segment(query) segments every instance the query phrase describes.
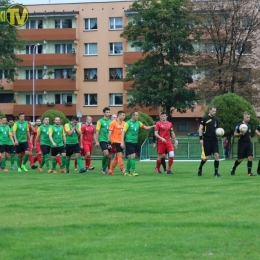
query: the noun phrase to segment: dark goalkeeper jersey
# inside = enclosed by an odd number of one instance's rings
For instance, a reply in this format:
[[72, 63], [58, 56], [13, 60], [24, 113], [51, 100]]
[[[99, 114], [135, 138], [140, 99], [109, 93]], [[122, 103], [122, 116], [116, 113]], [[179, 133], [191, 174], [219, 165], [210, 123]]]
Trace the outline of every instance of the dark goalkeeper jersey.
[[216, 129], [218, 126], [218, 122], [216, 118], [208, 115], [204, 117], [203, 117], [200, 123], [202, 126], [203, 124], [203, 136], [206, 137], [216, 137], [216, 132], [215, 134]]

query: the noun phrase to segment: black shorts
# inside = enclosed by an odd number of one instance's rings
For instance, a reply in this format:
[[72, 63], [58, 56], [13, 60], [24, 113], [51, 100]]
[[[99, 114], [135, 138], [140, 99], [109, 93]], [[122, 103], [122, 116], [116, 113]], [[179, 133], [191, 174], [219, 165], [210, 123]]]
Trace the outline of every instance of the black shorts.
[[80, 154], [81, 152], [80, 146], [78, 142], [77, 144], [66, 144], [66, 156], [70, 156], [74, 153], [76, 153]]
[[107, 146], [107, 142], [102, 142], [104, 141], [100, 142], [100, 147], [102, 151], [107, 150], [108, 150]]
[[51, 146], [45, 145], [40, 145], [42, 153], [42, 155], [45, 155], [50, 153]]
[[0, 145], [0, 153], [2, 153], [6, 152], [6, 145]]
[[204, 137], [203, 140], [203, 144], [204, 148], [205, 156], [209, 156], [216, 153], [219, 153], [218, 141], [217, 138]]
[[15, 146], [16, 152], [16, 154], [18, 154], [22, 153], [26, 151], [29, 151], [28, 144], [27, 142], [21, 142], [23, 143], [19, 143], [19, 144]]
[[238, 142], [238, 159], [242, 159], [246, 158], [250, 156], [253, 156], [253, 152], [252, 143], [250, 142]]
[[126, 151], [126, 155], [129, 155], [137, 153], [138, 144], [137, 143], [133, 143], [127, 142], [125, 143]]
[[63, 146], [59, 147], [52, 147], [51, 150], [51, 155], [54, 156], [55, 156], [59, 154], [65, 153], [65, 147]]
[[123, 150], [120, 143], [113, 143], [114, 146], [114, 150], [116, 153], [123, 152]]
[[15, 146], [13, 145], [6, 145], [7, 147], [7, 151], [6, 152], [10, 154], [15, 154], [16, 152]]

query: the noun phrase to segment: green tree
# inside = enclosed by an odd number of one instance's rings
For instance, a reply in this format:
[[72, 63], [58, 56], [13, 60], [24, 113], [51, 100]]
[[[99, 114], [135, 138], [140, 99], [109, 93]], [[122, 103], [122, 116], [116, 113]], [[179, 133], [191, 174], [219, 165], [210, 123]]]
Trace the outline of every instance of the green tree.
[[187, 70], [182, 64], [188, 61], [188, 57], [193, 54], [193, 49], [190, 38], [192, 32], [189, 23], [190, 12], [188, 8], [183, 8], [186, 4], [186, 0], [165, 0], [161, 1], [153, 0], [140, 0], [134, 2], [130, 7], [130, 11], [136, 14], [121, 34], [129, 43], [133, 47], [137, 46], [141, 48], [144, 57], [131, 65], [127, 70], [127, 74], [123, 81], [133, 81], [132, 86], [133, 90], [129, 92], [128, 107], [133, 107], [137, 105], [141, 107], [150, 107], [154, 109], [161, 107], [170, 114], [172, 107], [176, 108], [180, 112], [186, 112], [187, 109], [192, 109], [192, 102], [195, 98], [195, 92], [187, 85], [192, 82], [192, 79]]
[[61, 111], [57, 110], [50, 110], [46, 111], [46, 112], [42, 114], [41, 119], [42, 120], [45, 116], [49, 117], [49, 120], [50, 124], [53, 124], [54, 120], [54, 118], [58, 116], [59, 118], [60, 116], [63, 125], [69, 122], [69, 120]]
[[[219, 126], [223, 128], [225, 132], [225, 137], [226, 135], [230, 141], [233, 136], [231, 146], [233, 149], [234, 139], [233, 135], [235, 128], [236, 124], [237, 124], [243, 120], [243, 114], [246, 110], [250, 113], [251, 117], [250, 121], [251, 129], [251, 137], [255, 136], [255, 131], [259, 123], [256, 113], [251, 103], [250, 103], [241, 97], [237, 95], [232, 93], [228, 93], [214, 98], [205, 111], [206, 116], [209, 112], [209, 106], [215, 106], [217, 110], [216, 117], [219, 122]], [[229, 150], [232, 151], [232, 149]], [[229, 155], [232, 156], [232, 154]]]
[[[17, 69], [18, 63], [22, 61], [22, 60], [17, 57], [15, 53], [17, 51], [25, 50], [24, 49], [25, 45], [24, 43], [24, 39], [20, 36], [16, 27], [10, 25], [6, 22], [0, 22], [0, 57], [1, 55], [0, 64], [0, 86], [2, 90], [4, 86], [1, 86], [2, 75], [2, 71], [4, 71], [4, 78], [8, 80], [6, 81], [9, 82], [14, 81], [15, 77], [17, 74]], [[12, 4], [10, 0], [0, 0], [0, 4], [1, 8], [7, 8]]]
[[1, 110], [0, 112], [0, 119], [2, 116], [6, 116], [5, 115]]
[[[153, 130], [148, 130], [140, 129], [138, 137], [138, 153], [139, 153], [141, 146], [147, 137], [152, 136], [153, 134]], [[137, 120], [141, 121], [144, 125], [149, 126], [154, 125], [154, 120], [148, 115], [144, 113], [138, 111], [139, 117], [139, 119]], [[130, 114], [129, 112], [126, 116], [125, 121], [128, 121], [130, 118]]]

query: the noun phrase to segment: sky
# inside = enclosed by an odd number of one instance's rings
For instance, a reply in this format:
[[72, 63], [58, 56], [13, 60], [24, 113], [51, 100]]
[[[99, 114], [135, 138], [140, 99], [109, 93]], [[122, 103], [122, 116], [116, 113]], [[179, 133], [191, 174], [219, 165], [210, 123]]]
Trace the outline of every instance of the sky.
[[[38, 4], [50, 4], [48, 3], [54, 4], [59, 3], [57, 4], [64, 3], [74, 3], [91, 2], [101, 2], [112, 1], [110, 0], [73, 0], [75, 1], [71, 0], [13, 0], [11, 1], [15, 4], [18, 3], [23, 5]], [[116, 0], [115, 0], [113, 1], [118, 1]]]

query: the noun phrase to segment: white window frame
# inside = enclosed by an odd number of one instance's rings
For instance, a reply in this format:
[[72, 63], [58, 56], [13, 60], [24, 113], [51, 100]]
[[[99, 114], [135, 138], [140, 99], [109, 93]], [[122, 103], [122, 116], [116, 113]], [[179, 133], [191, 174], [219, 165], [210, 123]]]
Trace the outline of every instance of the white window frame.
[[[55, 44], [54, 46], [56, 55], [57, 54], [58, 54], [61, 53], [59, 54], [66, 53], [73, 53], [73, 47], [72, 43], [66, 43], [62, 44]], [[57, 46], [60, 45], [60, 52], [56, 52], [56, 46]], [[68, 45], [71, 45], [71, 52], [68, 52]], [[61, 52], [63, 51], [63, 45], [65, 45], [65, 52]]]
[[[43, 45], [39, 44], [41, 45], [35, 45], [37, 46], [34, 45], [32, 44], [33, 45], [27, 44], [25, 50], [26, 51], [28, 45], [29, 47], [29, 53], [25, 53], [28, 54], [33, 54], [33, 49], [34, 47], [35, 46], [35, 50], [35, 54], [42, 54], [43, 52]], [[38, 47], [41, 46], [42, 50], [42, 52], [40, 53], [38, 53]]]
[[[40, 70], [35, 70], [34, 73], [35, 79], [38, 79], [38, 71], [41, 70], [42, 72], [42, 80], [44, 78], [44, 74], [42, 69], [38, 69]], [[26, 79], [26, 75], [27, 71], [28, 71], [29, 75], [28, 73], [29, 76], [27, 80], [33, 79], [31, 77], [31, 71], [33, 70], [26, 70], [25, 71], [25, 77]]]
[[[64, 18], [66, 19], [55, 19], [54, 22], [54, 28], [58, 29], [59, 28], [63, 28], [62, 23], [63, 20], [71, 20], [71, 27], [64, 27], [68, 29], [71, 28], [73, 28], [73, 20], [71, 19]], [[55, 21], [60, 21], [60, 26], [58, 27], [56, 27], [56, 25]]]
[[[43, 20], [41, 19], [37, 20], [28, 20], [26, 24], [26, 29], [42, 29], [43, 27]], [[36, 28], [31, 28], [31, 22], [34, 21], [36, 22]], [[42, 24], [42, 28], [37, 27], [39, 26], [39, 22], [40, 20]], [[28, 27], [27, 25], [28, 23]]]
[[[85, 19], [84, 20], [84, 30], [87, 31], [97, 31], [98, 29], [98, 18], [87, 18]], [[92, 20], [95, 19], [96, 20], [97, 28], [96, 29], [92, 29], [90, 28], [91, 22], [91, 20]], [[88, 23], [88, 27], [89, 29], [86, 28], [86, 21]]]
[[[98, 55], [98, 44], [96, 43], [85, 43], [84, 46], [84, 55], [89, 56]], [[95, 54], [89, 54], [89, 50], [90, 44], [96, 44], [96, 50], [97, 50]], [[87, 48], [87, 54], [86, 51], [86, 46]]]
[[[109, 30], [122, 30], [123, 28], [123, 17], [111, 17], [109, 19]], [[120, 19], [121, 18], [121, 26], [120, 28], [116, 28], [116, 19]], [[112, 26], [113, 26], [111, 29], [111, 23], [112, 21]]]
[[[35, 99], [34, 100], [35, 104], [39, 104], [38, 100], [39, 102], [39, 96], [41, 96], [42, 100], [41, 104], [43, 104], [43, 94], [35, 94]], [[33, 100], [33, 95], [31, 94], [25, 94], [25, 105], [26, 103], [26, 96], [30, 96], [30, 106], [32, 104]]]
[[[93, 106], [91, 107], [95, 106], [94, 107], [98, 106], [98, 94], [96, 93], [91, 93], [87, 94], [84, 94], [84, 106], [88, 106], [86, 107]], [[91, 95], [96, 95], [97, 104], [93, 105], [90, 104], [91, 99]], [[86, 96], [87, 96], [88, 102], [88, 104], [85, 103]]]
[[[121, 93], [110, 93], [109, 96], [109, 102], [110, 106], [123, 106], [123, 94]], [[115, 99], [117, 94], [118, 95], [122, 96], [122, 104], [115, 104]], [[112, 101], [111, 103], [111, 99], [112, 97]]]
[[[89, 81], [94, 82], [92, 81], [96, 82], [98, 79], [98, 69], [96, 68], [84, 68], [84, 81]], [[90, 74], [91, 70], [95, 70], [96, 74], [96, 79], [90, 79], [91, 73]], [[88, 71], [89, 79], [86, 79], [85, 75], [86, 73], [86, 71]]]
[[[123, 53], [123, 43], [122, 42], [111, 42], [113, 43], [109, 43], [109, 51], [110, 55], [122, 55]], [[117, 44], [120, 43], [122, 46], [121, 52], [119, 53], [115, 53], [115, 44]], [[112, 46], [112, 54], [111, 51], [111, 44]]]

